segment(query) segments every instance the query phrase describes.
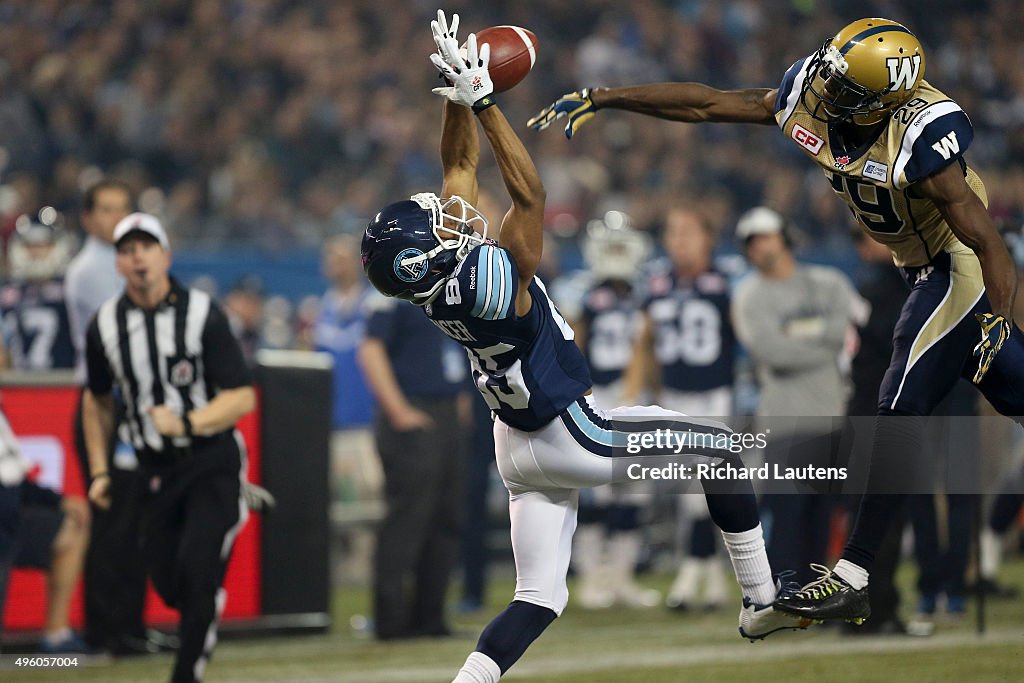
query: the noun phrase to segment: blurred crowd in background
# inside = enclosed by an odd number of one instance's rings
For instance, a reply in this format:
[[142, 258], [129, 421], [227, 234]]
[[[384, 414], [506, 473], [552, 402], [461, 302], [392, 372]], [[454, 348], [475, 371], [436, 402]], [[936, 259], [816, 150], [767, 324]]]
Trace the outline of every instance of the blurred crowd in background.
[[[426, 57], [434, 49], [426, 26], [437, 4], [417, 1], [149, 0], [9, 0], [0, 6], [0, 219], [8, 233], [16, 215], [50, 203], [74, 221], [81, 190], [102, 173], [126, 178], [140, 198], [140, 208], [162, 217], [177, 247], [212, 248], [234, 243], [257, 244], [267, 250], [318, 244], [330, 234], [361, 231], [371, 213], [389, 200], [438, 185], [437, 146], [440, 105], [430, 91], [436, 77]], [[1024, 203], [1024, 79], [1018, 69], [1024, 47], [1015, 34], [1024, 17], [1024, 6], [1012, 1], [911, 3], [795, 0], [656, 1], [560, 0], [471, 4], [456, 0], [445, 7], [462, 13], [464, 32], [504, 23], [528, 27], [539, 37], [539, 54], [534, 74], [503, 99], [503, 108], [517, 126], [559, 94], [579, 87], [693, 79], [723, 87], [775, 87], [788, 67], [854, 16], [886, 16], [905, 23], [918, 34], [927, 49], [927, 78], [959, 102], [972, 118], [977, 134], [968, 156], [987, 184], [993, 213], [1016, 230]], [[756, 126], [690, 127], [607, 113], [575, 140], [521, 130], [547, 184], [551, 231], [571, 240], [586, 220], [612, 207], [630, 212], [640, 229], [655, 229], [669, 202], [693, 200], [721, 232], [744, 210], [762, 203], [791, 216], [816, 240], [837, 249], [849, 247], [846, 212], [792, 144]], [[485, 154], [491, 185], [497, 185], [496, 170]]]

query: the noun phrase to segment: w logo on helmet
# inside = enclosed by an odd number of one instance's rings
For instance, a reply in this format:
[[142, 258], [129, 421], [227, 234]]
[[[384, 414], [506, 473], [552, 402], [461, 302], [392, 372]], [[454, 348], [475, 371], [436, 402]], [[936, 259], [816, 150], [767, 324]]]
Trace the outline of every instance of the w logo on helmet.
[[901, 85], [905, 90], [912, 90], [917, 83], [920, 73], [921, 59], [921, 55], [916, 54], [911, 56], [898, 57], [890, 57], [886, 59], [886, 65], [888, 69], [890, 82], [890, 90], [893, 91], [900, 89]]
[[420, 260], [409, 264], [408, 260], [424, 254], [421, 250], [413, 248], [409, 248], [399, 252], [394, 261], [394, 272], [397, 277], [404, 282], [413, 283], [419, 281], [427, 274], [428, 268], [428, 263], [427, 259]]

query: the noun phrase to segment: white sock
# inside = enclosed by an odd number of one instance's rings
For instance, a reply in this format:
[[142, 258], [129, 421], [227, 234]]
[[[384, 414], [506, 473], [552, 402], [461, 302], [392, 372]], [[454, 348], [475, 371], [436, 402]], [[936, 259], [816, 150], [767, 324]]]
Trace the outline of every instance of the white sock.
[[754, 603], [761, 605], [771, 604], [775, 600], [776, 592], [769, 562], [766, 554], [761, 523], [747, 531], [734, 533], [722, 531], [722, 536], [738, 582], [741, 587], [743, 595], [750, 598]]
[[493, 660], [483, 653], [474, 651], [468, 657], [465, 663], [456, 676], [452, 683], [498, 683], [501, 676], [500, 668]]
[[979, 572], [981, 577], [985, 579], [994, 580], [998, 573], [1001, 562], [1003, 545], [1002, 538], [988, 527], [981, 531], [980, 544]]
[[47, 644], [52, 645], [56, 645], [70, 638], [72, 634], [70, 627], [64, 627], [62, 628], [45, 634], [44, 638]]
[[869, 572], [865, 569], [856, 564], [845, 559], [840, 559], [832, 571], [855, 590], [860, 590], [866, 587], [869, 582]]

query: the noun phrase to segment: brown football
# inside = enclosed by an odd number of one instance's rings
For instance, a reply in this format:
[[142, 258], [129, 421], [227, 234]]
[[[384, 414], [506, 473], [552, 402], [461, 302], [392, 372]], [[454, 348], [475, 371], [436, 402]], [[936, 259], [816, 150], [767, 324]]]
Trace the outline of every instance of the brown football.
[[484, 29], [476, 33], [478, 47], [487, 42], [490, 46], [490, 56], [488, 70], [496, 92], [504, 92], [518, 84], [531, 70], [536, 60], [537, 50], [537, 39], [533, 32], [516, 26], [503, 25]]

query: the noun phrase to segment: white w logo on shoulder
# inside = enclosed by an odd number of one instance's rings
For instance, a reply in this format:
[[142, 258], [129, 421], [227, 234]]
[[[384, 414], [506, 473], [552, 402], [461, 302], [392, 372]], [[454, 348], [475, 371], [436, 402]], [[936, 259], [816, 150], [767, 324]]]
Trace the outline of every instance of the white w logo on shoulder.
[[920, 73], [921, 55], [917, 55], [898, 57], [891, 57], [886, 59], [886, 63], [889, 73], [891, 90], [898, 90], [901, 86], [907, 90], [912, 90], [917, 82]]
[[957, 139], [955, 131], [950, 132], [931, 146], [934, 150], [942, 156], [944, 160], [948, 160], [953, 154], [958, 154], [960, 150], [959, 143]]

